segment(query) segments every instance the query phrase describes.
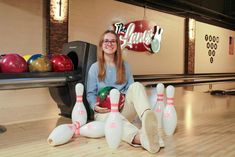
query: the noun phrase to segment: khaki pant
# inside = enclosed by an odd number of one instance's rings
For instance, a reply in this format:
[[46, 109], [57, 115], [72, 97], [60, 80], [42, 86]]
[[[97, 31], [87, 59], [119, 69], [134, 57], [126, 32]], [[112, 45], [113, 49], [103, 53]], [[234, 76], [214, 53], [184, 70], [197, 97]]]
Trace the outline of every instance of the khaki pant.
[[[132, 142], [135, 136], [139, 131], [139, 130], [136, 126], [131, 123], [136, 117], [137, 114], [140, 119], [141, 119], [142, 115], [146, 110], [150, 109], [150, 106], [148, 98], [146, 93], [145, 88], [141, 83], [137, 82], [131, 84], [127, 92], [126, 91], [125, 104], [121, 112], [122, 117], [123, 121], [123, 133], [122, 140], [128, 142], [126, 143], [132, 144]], [[95, 113], [95, 120], [105, 121], [107, 117], [108, 113]]]

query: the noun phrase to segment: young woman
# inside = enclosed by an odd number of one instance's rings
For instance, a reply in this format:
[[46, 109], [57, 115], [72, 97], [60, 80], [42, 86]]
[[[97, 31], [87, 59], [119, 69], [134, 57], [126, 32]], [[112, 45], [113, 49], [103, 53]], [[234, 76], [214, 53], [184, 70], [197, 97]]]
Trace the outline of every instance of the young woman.
[[[157, 121], [155, 115], [153, 111], [151, 111], [150, 106], [144, 86], [140, 83], [134, 82], [132, 74], [129, 66], [127, 62], [123, 61], [122, 56], [119, 38], [114, 31], [108, 30], [103, 33], [99, 43], [99, 48], [97, 58], [97, 62], [92, 65], [90, 69], [88, 74], [87, 91], [87, 99], [89, 103], [91, 108], [95, 111], [95, 120], [105, 121], [107, 116], [110, 111], [108, 108], [103, 108], [99, 106], [99, 103], [96, 98], [99, 90], [105, 87], [110, 86], [114, 87], [120, 91], [121, 93], [125, 94], [125, 101], [122, 107], [121, 113], [123, 121], [123, 133], [122, 140], [134, 146], [140, 145], [151, 153], [155, 153], [159, 151], [160, 147], [159, 148], [157, 129]], [[131, 123], [135, 118], [137, 114], [142, 122], [142, 127], [143, 128], [139, 129]]]

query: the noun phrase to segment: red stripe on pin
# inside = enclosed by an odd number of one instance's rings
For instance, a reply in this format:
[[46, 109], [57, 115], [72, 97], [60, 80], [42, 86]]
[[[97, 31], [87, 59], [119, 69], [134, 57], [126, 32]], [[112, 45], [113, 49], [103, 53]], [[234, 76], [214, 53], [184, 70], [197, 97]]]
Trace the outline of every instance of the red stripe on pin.
[[80, 135], [80, 123], [79, 122], [75, 122], [75, 124], [74, 124], [76, 127], [75, 135]]
[[167, 98], [167, 100], [174, 100], [174, 98]]
[[111, 104], [111, 106], [116, 107], [120, 106], [118, 105], [120, 104]]
[[111, 112], [119, 112], [118, 109], [111, 109]]
[[83, 97], [81, 96], [77, 96], [76, 98], [76, 102], [82, 102], [83, 101]]
[[167, 104], [169, 105], [173, 105], [173, 102], [174, 98], [167, 98]]

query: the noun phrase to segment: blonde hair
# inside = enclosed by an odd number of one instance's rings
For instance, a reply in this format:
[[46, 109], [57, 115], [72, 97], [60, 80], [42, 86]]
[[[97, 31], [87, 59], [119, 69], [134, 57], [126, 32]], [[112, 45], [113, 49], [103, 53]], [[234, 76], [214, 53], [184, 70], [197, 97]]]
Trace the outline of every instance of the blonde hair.
[[103, 40], [105, 35], [109, 33], [114, 34], [116, 38], [117, 49], [114, 55], [114, 63], [116, 67], [117, 71], [116, 76], [116, 82], [117, 84], [121, 84], [125, 82], [126, 81], [125, 72], [124, 64], [123, 62], [121, 50], [121, 46], [120, 41], [117, 34], [112, 30], [106, 30], [102, 35], [99, 42], [99, 48], [97, 58], [99, 69], [98, 77], [99, 81], [103, 81], [105, 79], [106, 73], [105, 65], [104, 52], [102, 48]]

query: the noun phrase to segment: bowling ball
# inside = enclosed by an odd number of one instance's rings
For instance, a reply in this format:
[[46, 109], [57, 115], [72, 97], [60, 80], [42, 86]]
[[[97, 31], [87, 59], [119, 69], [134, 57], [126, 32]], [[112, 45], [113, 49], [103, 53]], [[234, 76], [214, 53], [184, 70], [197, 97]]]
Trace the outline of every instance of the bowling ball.
[[23, 57], [27, 63], [28, 59], [32, 56], [31, 55], [27, 55], [29, 54], [23, 56]]
[[105, 99], [109, 94], [109, 93], [113, 88], [114, 90], [114, 87], [108, 86], [106, 87], [105, 87], [99, 90], [98, 92], [98, 96], [100, 100], [98, 101], [102, 101], [101, 102], [105, 100]]
[[40, 56], [38, 56], [29, 61], [28, 65], [30, 73], [31, 72], [48, 72], [52, 70], [52, 66], [51, 62], [46, 56], [42, 55]]
[[50, 61], [52, 62], [52, 68], [54, 72], [61, 72], [72, 71], [74, 66], [73, 67], [73, 63], [72, 61], [67, 55], [61, 54], [55, 54], [50, 57]]
[[[99, 106], [102, 107], [106, 108], [111, 109], [111, 106], [109, 94], [112, 89], [114, 89], [114, 87], [106, 86], [108, 87], [105, 87], [99, 90], [98, 93], [96, 100], [97, 98], [97, 102], [99, 102]], [[120, 106], [124, 100], [125, 99], [125, 95], [124, 94], [120, 94], [119, 104], [119, 108]]]
[[25, 62], [24, 58], [17, 54], [8, 54], [1, 56], [0, 63], [1, 71], [4, 73], [16, 73], [27, 72], [28, 69], [26, 61]]

